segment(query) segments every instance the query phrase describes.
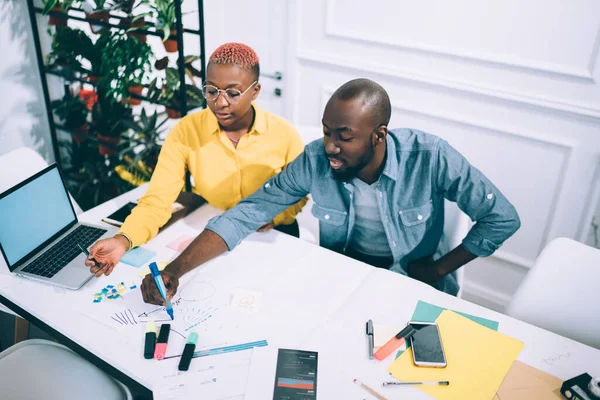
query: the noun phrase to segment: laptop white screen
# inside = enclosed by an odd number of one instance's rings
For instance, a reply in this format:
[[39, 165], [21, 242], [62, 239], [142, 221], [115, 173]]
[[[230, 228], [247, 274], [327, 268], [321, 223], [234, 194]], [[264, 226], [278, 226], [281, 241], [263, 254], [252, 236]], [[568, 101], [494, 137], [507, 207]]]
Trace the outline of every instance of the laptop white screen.
[[6, 196], [0, 195], [0, 243], [9, 266], [12, 266], [75, 220], [76, 216], [73, 210], [67, 193], [56, 165], [55, 165], [44, 173]]

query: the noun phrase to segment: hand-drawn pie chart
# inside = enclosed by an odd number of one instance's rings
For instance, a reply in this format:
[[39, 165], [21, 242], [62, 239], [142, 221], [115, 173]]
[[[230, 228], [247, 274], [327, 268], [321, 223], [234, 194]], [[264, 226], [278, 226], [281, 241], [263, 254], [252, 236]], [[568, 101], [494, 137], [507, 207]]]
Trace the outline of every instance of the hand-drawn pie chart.
[[180, 295], [181, 300], [185, 301], [194, 302], [200, 302], [205, 301], [213, 297], [216, 291], [215, 286], [208, 282], [193, 282], [188, 284], [181, 290]]

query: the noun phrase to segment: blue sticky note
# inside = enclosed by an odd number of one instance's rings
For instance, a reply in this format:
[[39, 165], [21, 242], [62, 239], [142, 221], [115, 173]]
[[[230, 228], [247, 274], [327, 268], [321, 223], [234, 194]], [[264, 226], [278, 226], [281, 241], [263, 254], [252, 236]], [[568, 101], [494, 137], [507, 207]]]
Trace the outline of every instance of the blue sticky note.
[[152, 251], [142, 247], [137, 247], [125, 253], [120, 262], [122, 262], [135, 267], [139, 267], [148, 263], [156, 254], [156, 253]]

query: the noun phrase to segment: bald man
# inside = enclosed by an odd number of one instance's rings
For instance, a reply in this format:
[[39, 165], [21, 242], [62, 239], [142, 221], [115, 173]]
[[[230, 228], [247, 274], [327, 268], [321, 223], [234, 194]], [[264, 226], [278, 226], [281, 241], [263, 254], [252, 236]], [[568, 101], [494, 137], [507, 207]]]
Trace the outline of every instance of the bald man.
[[[488, 179], [445, 141], [435, 136], [412, 129], [387, 130], [391, 114], [391, 104], [387, 93], [379, 84], [366, 79], [357, 79], [344, 84], [332, 96], [326, 106], [322, 120], [324, 137], [307, 145], [303, 153], [282, 172], [265, 183], [262, 188], [220, 216], [211, 220], [205, 229], [180, 256], [164, 269], [163, 277], [170, 296], [175, 293], [181, 276], [207, 261], [235, 247], [247, 236], [310, 193], [315, 203], [311, 212], [320, 220], [320, 244], [324, 247], [375, 266], [413, 277], [455, 296], [459, 289], [454, 272], [474, 258], [489, 256], [520, 227], [520, 220], [514, 207]], [[442, 236], [444, 220], [444, 198], [453, 201], [476, 222], [459, 246], [437, 260], [432, 259]], [[151, 277], [146, 276], [142, 285], [144, 301], [156, 304], [163, 302]]]

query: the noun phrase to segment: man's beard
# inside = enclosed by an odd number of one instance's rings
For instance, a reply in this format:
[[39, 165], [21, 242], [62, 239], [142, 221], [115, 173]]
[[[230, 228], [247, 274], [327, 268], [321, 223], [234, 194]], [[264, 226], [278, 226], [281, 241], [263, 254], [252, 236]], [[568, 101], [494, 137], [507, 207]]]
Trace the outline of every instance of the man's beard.
[[353, 167], [348, 167], [343, 171], [336, 170], [332, 168], [332, 174], [335, 180], [342, 181], [348, 181], [353, 179], [357, 177], [358, 173], [365, 167], [369, 164], [374, 157], [374, 147], [372, 142], [369, 142], [369, 147], [360, 161], [357, 166]]

